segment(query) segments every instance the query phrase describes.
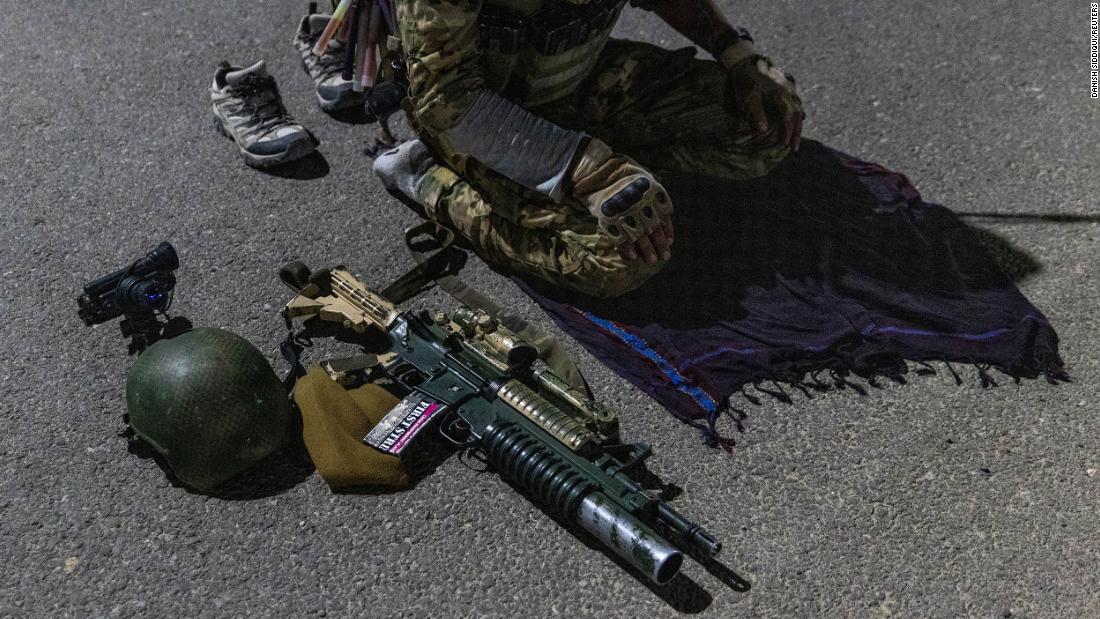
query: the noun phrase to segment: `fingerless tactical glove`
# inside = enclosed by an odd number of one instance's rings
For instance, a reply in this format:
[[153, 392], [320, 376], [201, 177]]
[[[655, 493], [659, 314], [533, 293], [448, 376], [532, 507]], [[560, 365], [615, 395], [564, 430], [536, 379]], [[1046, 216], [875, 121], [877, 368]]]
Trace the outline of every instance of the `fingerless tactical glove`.
[[571, 176], [574, 196], [586, 205], [590, 213], [597, 219], [600, 230], [616, 244], [634, 241], [649, 234], [662, 224], [662, 218], [672, 214], [673, 207], [667, 192], [652, 174], [630, 158], [613, 152], [607, 144], [591, 137], [574, 166]]

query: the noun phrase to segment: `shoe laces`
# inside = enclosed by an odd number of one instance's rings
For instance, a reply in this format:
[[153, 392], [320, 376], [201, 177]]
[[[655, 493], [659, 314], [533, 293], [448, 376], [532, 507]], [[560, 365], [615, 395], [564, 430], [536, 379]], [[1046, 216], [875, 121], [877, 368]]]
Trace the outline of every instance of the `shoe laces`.
[[[345, 49], [343, 45], [336, 45], [335, 50], [332, 46], [338, 42], [334, 38], [330, 43], [324, 54], [319, 57], [315, 57], [315, 66], [319, 68], [318, 76], [317, 77], [318, 81], [325, 81], [331, 78], [335, 75], [342, 73], [345, 61]], [[314, 33], [307, 39], [312, 49], [321, 35], [320, 33]]]
[[256, 120], [251, 128], [259, 132], [263, 135], [279, 127], [290, 123], [291, 119], [278, 94], [274, 78], [269, 76], [247, 75], [235, 88], [242, 101], [242, 109]]

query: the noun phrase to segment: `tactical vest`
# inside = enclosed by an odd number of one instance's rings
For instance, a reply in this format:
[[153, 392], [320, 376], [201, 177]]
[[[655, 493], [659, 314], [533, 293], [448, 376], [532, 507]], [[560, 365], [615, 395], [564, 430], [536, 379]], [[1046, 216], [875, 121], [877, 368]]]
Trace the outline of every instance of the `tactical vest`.
[[486, 0], [478, 18], [481, 36], [481, 60], [489, 88], [527, 106], [535, 106], [559, 99], [573, 92], [593, 68], [609, 36], [626, 0], [582, 0], [556, 1], [534, 0]]

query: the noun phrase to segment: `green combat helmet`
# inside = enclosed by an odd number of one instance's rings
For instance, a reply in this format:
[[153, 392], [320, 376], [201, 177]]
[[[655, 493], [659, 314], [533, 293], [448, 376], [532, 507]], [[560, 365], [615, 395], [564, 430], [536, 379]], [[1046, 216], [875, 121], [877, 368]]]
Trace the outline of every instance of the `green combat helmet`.
[[179, 480], [195, 490], [208, 492], [252, 466], [281, 447], [287, 435], [291, 411], [286, 391], [264, 356], [244, 338], [224, 330], [212, 328], [196, 328], [170, 339], [160, 340], [140, 355], [129, 372], [126, 387], [128, 418], [134, 433], [160, 455]]

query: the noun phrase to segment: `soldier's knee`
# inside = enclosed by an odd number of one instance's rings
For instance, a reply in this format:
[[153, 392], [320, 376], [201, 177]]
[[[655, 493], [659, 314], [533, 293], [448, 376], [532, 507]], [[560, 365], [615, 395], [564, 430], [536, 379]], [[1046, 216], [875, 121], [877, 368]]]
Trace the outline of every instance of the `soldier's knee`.
[[574, 276], [574, 288], [585, 294], [601, 298], [611, 298], [620, 296], [637, 288], [647, 281], [664, 266], [665, 261], [659, 261], [655, 264], [649, 264], [642, 260], [627, 261], [617, 255], [611, 256], [592, 256], [582, 263], [582, 267]]

